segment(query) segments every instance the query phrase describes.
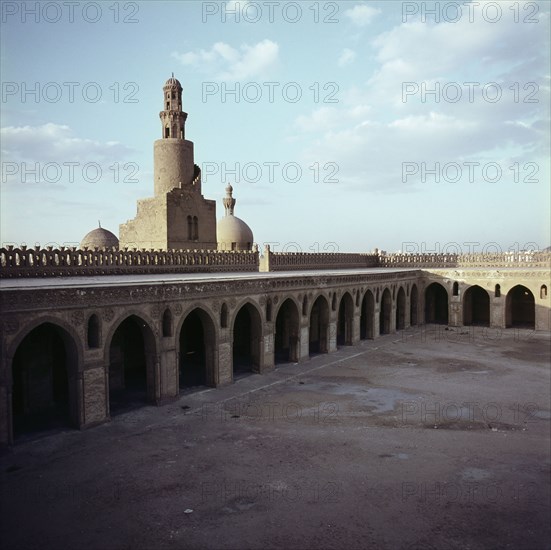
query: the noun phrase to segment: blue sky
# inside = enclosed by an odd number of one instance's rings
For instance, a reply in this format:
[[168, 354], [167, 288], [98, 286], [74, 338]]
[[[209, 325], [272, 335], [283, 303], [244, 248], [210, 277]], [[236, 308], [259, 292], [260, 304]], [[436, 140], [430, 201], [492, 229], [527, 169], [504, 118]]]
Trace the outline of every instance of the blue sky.
[[108, 2], [79, 2], [72, 13], [64, 2], [2, 2], [2, 127], [1, 244], [76, 244], [98, 221], [118, 235], [118, 225], [135, 216], [137, 198], [152, 196], [153, 142], [161, 136], [162, 85], [173, 72], [183, 85], [184, 110], [188, 113], [185, 136], [195, 143], [195, 162], [203, 167], [203, 194], [217, 201], [217, 217], [223, 216], [222, 200], [226, 183], [233, 183], [237, 215], [250, 225], [260, 246], [269, 242], [275, 250], [332, 251], [408, 250], [489, 251], [550, 246], [549, 104], [549, 2], [541, 2], [279, 2]]

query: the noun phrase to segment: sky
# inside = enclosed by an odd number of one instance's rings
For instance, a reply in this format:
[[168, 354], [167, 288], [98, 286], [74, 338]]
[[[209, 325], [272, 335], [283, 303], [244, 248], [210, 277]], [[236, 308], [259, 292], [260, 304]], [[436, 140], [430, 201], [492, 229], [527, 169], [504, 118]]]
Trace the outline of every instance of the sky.
[[217, 201], [217, 219], [223, 216], [222, 200], [227, 182], [234, 186], [235, 214], [249, 224], [261, 249], [268, 242], [274, 251], [333, 252], [368, 252], [376, 248], [392, 252], [490, 252], [542, 248], [550, 246], [549, 94], [550, 2], [394, 2], [390, 1], [210, 2], [189, 1], [109, 2], [1, 2], [1, 141], [2, 161], [0, 241], [3, 245], [76, 246], [86, 233], [100, 224], [118, 235], [118, 226], [136, 215], [136, 200], [153, 195], [153, 142], [161, 137], [162, 86], [172, 73], [182, 83], [187, 138], [195, 143], [195, 162], [202, 168], [203, 196]]

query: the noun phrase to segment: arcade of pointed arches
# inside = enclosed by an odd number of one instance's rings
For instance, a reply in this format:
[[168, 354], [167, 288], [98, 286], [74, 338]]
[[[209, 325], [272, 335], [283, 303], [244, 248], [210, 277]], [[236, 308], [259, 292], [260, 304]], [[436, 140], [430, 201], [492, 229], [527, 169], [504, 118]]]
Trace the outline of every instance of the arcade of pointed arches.
[[[519, 284], [502, 293], [499, 283], [490, 291], [478, 285], [453, 283], [449, 291], [443, 283], [428, 280], [424, 289], [420, 289], [419, 282], [387, 283], [345, 290], [319, 290], [303, 293], [273, 294], [255, 299], [248, 297], [236, 303], [208, 304], [187, 304], [175, 321], [175, 304], [166, 305], [156, 322], [140, 307], [128, 308], [110, 323], [101, 320], [101, 310], [87, 315], [83, 337], [63, 320], [53, 316], [37, 318], [22, 331], [11, 347], [10, 376], [10, 443], [25, 434], [67, 426], [79, 427], [101, 423], [111, 416], [149, 403], [160, 404], [196, 387], [221, 385], [245, 374], [266, 372], [278, 363], [296, 362], [368, 339], [420, 324], [447, 324], [455, 302], [461, 303], [462, 325], [490, 326], [492, 303], [505, 299], [505, 327], [535, 328], [535, 295], [527, 286]], [[103, 350], [105, 416], [91, 422], [86, 418], [83, 394], [87, 371], [82, 369], [84, 354]], [[161, 357], [177, 366], [171, 370], [161, 368]], [[547, 298], [547, 286], [539, 287], [538, 298]], [[224, 346], [230, 354], [223, 361], [222, 350]], [[101, 392], [101, 381], [96, 381], [95, 391]]]

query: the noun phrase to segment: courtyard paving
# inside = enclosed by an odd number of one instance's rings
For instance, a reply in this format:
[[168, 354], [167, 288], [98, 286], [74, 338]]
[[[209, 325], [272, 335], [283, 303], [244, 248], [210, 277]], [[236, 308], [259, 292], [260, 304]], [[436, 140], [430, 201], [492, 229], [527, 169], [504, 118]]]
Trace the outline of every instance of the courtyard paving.
[[1, 512], [0, 538], [4, 548], [79, 549], [417, 549], [548, 549], [551, 544], [550, 511], [551, 419], [549, 334], [516, 329], [498, 330], [475, 327], [449, 330], [438, 326], [428, 326], [388, 335], [300, 363], [280, 365], [270, 374], [242, 376], [231, 386], [190, 392], [168, 406], [142, 408], [114, 417], [110, 423], [84, 432], [67, 430], [24, 440], [0, 456]]

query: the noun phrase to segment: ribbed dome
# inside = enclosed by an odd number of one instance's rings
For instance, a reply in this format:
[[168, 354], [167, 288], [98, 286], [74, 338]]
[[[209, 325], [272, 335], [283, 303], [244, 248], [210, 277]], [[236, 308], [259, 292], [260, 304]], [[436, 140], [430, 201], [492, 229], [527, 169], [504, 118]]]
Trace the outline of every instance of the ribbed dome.
[[181, 89], [182, 87], [179, 81], [173, 76], [167, 80], [164, 86], [165, 87], [176, 87]]
[[217, 232], [218, 250], [252, 250], [254, 240], [252, 231], [248, 225], [242, 220], [232, 215], [228, 215], [217, 222]]
[[111, 232], [100, 227], [91, 231], [85, 235], [80, 244], [81, 249], [87, 248], [92, 250], [96, 248], [102, 249], [107, 248], [119, 247], [119, 239]]

